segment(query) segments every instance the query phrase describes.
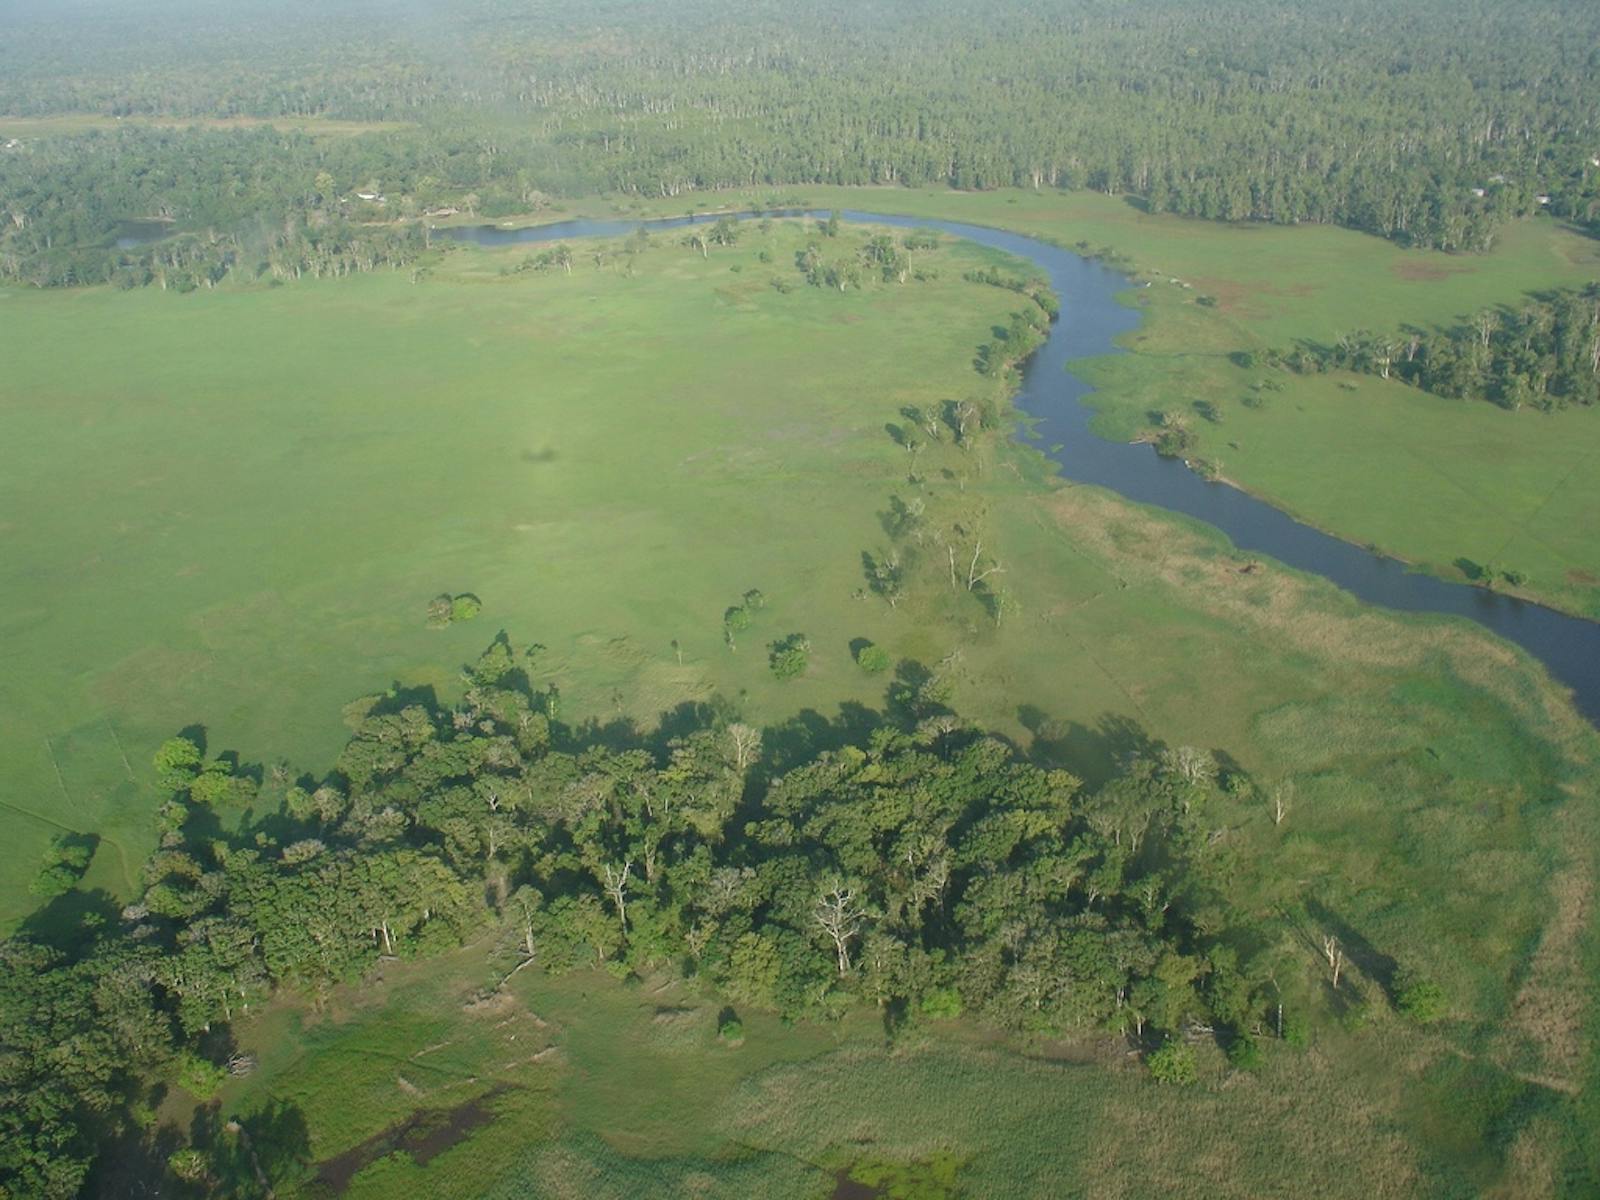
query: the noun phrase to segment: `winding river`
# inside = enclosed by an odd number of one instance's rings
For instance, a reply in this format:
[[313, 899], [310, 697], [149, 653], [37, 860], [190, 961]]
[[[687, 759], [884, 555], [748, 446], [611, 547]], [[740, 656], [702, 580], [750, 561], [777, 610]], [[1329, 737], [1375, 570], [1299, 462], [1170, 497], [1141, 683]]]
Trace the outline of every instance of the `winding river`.
[[[1572, 689], [1578, 709], [1600, 724], [1600, 624], [1476, 587], [1411, 571], [1401, 561], [1371, 552], [1298, 522], [1274, 506], [1227, 485], [1203, 480], [1178, 461], [1159, 457], [1150, 446], [1107, 441], [1090, 432], [1093, 410], [1083, 401], [1092, 388], [1068, 370], [1074, 360], [1122, 352], [1113, 339], [1139, 325], [1140, 313], [1116, 300], [1131, 283], [1116, 271], [1051, 244], [1019, 234], [959, 222], [855, 211], [841, 213], [846, 220], [888, 226], [935, 229], [1028, 259], [1046, 273], [1061, 302], [1062, 315], [1042, 348], [1027, 364], [1015, 403], [1034, 420], [1030, 440], [1046, 451], [1066, 478], [1105, 487], [1130, 499], [1179, 512], [1220, 528], [1239, 548], [1327, 578], [1366, 603], [1411, 612], [1448, 614], [1473, 620], [1542, 659], [1553, 676]], [[638, 228], [668, 229], [716, 219], [712, 217], [682, 217], [641, 222], [578, 220], [514, 229], [485, 226], [438, 230], [440, 234], [489, 246], [628, 235]], [[790, 210], [766, 215], [826, 217], [827, 213]]]

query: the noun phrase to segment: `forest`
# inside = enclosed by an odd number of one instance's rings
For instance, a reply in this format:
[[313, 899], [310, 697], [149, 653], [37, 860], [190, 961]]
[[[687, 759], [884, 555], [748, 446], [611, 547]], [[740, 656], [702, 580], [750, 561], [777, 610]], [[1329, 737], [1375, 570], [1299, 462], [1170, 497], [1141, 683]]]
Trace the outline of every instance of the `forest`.
[[1565, 290], [1512, 309], [1483, 310], [1462, 326], [1443, 331], [1408, 329], [1383, 335], [1362, 330], [1341, 336], [1332, 347], [1302, 347], [1281, 359], [1299, 371], [1334, 369], [1354, 370], [1401, 381], [1445, 397], [1485, 399], [1513, 411], [1527, 406], [1548, 412], [1574, 405], [1591, 406], [1600, 400], [1600, 284], [1580, 290]]
[[[0, 242], [0, 277], [46, 286], [115, 278], [130, 285], [176, 278], [198, 287], [230, 271], [281, 277], [406, 262], [416, 237], [393, 229], [432, 211], [493, 217], [537, 211], [559, 197], [603, 193], [666, 197], [756, 185], [861, 184], [1084, 189], [1128, 196], [1150, 210], [1228, 221], [1337, 223], [1418, 247], [1482, 251], [1505, 220], [1541, 211], [1591, 224], [1600, 213], [1600, 100], [1592, 86], [1600, 22], [1591, 5], [1426, 1], [1404, 22], [1373, 0], [1340, 3], [1074, 4], [989, 0], [977, 6], [928, 3], [907, 23], [893, 5], [730, 5], [723, 0], [549, 5], [534, 13], [486, 0], [431, 14], [355, 4], [316, 8], [291, 1], [200, 19], [190, 0], [110, 12], [79, 2], [14, 8], [0, 52], [0, 114], [94, 118], [83, 129], [0, 140], [0, 203], [10, 218]], [[225, 124], [236, 119], [370, 122], [371, 131], [351, 137]], [[121, 222], [161, 218], [186, 237], [167, 245], [117, 248]], [[122, 71], [126, 53], [138, 55], [140, 73]]]
[[[282, 988], [323, 996], [388, 959], [430, 955], [496, 930], [507, 972], [601, 967], [622, 977], [662, 966], [708, 982], [732, 1005], [776, 1010], [793, 1019], [830, 1020], [863, 1005], [880, 1012], [886, 1032], [964, 1013], [991, 1027], [1033, 1035], [1102, 1030], [1129, 1036], [1159, 1080], [1192, 1081], [1194, 1035], [1218, 1038], [1238, 1066], [1250, 1068], [1265, 1037], [1303, 1043], [1308, 1013], [1294, 961], [1312, 945], [1338, 982], [1344, 950], [1302, 910], [1261, 916], [1234, 910], [1227, 898], [1232, 857], [1207, 812], [1219, 795], [1243, 796], [1257, 785], [1209, 751], [1147, 743], [1113, 779], [1091, 789], [1063, 770], [1043, 769], [950, 711], [944, 673], [904, 660], [896, 668], [884, 720], [858, 713], [857, 737], [819, 746], [801, 725], [762, 732], [715, 708], [688, 706], [653, 736], [624, 744], [597, 722], [562, 723], [556, 693], [532, 687], [525, 669], [543, 649], [515, 647], [502, 633], [468, 669], [460, 703], [444, 707], [419, 694], [373, 697], [333, 768], [317, 776], [205, 755], [195, 735], [172, 737], [157, 751], [159, 847], [143, 865], [143, 894], [67, 948], [17, 935], [0, 943], [0, 1091], [0, 1196], [71, 1197], [82, 1187], [103, 1138], [129, 1135], [151, 1079], [173, 1078], [202, 1096], [240, 1064], [217, 1034]], [[1444, 1011], [1438, 987], [1418, 978], [1399, 994], [1402, 1011], [1428, 1022]], [[40, 872], [50, 891], [71, 880], [73, 859], [57, 844]], [[179, 1179], [224, 1170], [187, 1146], [171, 1162]]]

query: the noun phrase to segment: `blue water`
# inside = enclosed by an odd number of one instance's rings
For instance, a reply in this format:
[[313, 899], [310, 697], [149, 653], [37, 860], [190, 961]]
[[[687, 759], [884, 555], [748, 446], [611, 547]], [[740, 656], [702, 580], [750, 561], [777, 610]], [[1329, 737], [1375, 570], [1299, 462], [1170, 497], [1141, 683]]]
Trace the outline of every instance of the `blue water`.
[[[1016, 405], [1033, 419], [1033, 438], [1069, 479], [1103, 486], [1132, 500], [1187, 514], [1223, 530], [1237, 547], [1326, 578], [1366, 603], [1404, 611], [1447, 614], [1472, 620], [1520, 646], [1544, 662], [1553, 676], [1572, 689], [1577, 708], [1600, 723], [1600, 625], [1494, 592], [1413, 572], [1398, 560], [1365, 550], [1301, 523], [1267, 503], [1224, 484], [1205, 481], [1177, 461], [1160, 457], [1150, 446], [1105, 440], [1090, 432], [1092, 409], [1083, 401], [1092, 389], [1068, 369], [1074, 360], [1122, 352], [1113, 339], [1137, 326], [1141, 315], [1115, 298], [1131, 284], [1122, 274], [1056, 246], [1023, 235], [957, 222], [846, 210], [846, 220], [890, 226], [936, 229], [1031, 260], [1046, 273], [1061, 302], [1062, 315], [1042, 348], [1026, 366]], [[680, 217], [643, 222], [574, 220], [527, 228], [468, 227], [437, 232], [487, 246], [628, 235], [638, 228], [668, 229], [716, 219], [712, 217]], [[770, 215], [826, 217], [827, 213], [786, 212]]]

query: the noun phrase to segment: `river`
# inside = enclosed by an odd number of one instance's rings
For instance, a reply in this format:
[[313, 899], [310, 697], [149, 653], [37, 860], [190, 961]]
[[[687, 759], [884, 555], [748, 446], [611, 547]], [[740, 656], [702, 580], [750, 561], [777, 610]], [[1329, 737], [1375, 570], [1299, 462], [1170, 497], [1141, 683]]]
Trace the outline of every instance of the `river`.
[[[1029, 441], [1054, 461], [1067, 479], [1103, 486], [1130, 499], [1188, 515], [1219, 528], [1241, 549], [1328, 579], [1366, 603], [1408, 612], [1445, 614], [1473, 620], [1543, 661], [1553, 676], [1572, 690], [1578, 709], [1600, 724], [1600, 625], [1485, 589], [1413, 572], [1403, 562], [1367, 550], [1299, 522], [1268, 503], [1228, 485], [1202, 479], [1177, 460], [1162, 458], [1148, 445], [1108, 441], [1090, 432], [1093, 409], [1084, 401], [1092, 389], [1068, 369], [1075, 360], [1122, 352], [1113, 339], [1140, 324], [1139, 311], [1118, 302], [1117, 295], [1133, 285], [1117, 271], [1061, 248], [1021, 234], [952, 221], [845, 210], [844, 220], [887, 226], [934, 229], [1027, 259], [1046, 273], [1061, 302], [1061, 315], [1044, 345], [1026, 365], [1015, 404], [1033, 420]], [[573, 220], [516, 229], [481, 226], [437, 230], [439, 234], [488, 246], [628, 235], [638, 228], [670, 229], [717, 219], [703, 216], [640, 221]], [[735, 214], [742, 219], [760, 215], [826, 217], [828, 213], [791, 210], [769, 214]]]

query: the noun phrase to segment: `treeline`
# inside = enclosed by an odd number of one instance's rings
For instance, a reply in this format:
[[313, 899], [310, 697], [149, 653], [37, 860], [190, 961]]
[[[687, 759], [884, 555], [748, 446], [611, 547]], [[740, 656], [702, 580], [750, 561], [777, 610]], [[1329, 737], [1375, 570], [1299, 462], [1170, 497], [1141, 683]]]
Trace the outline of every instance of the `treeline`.
[[[84, 1], [17, 7], [0, 48], [0, 111], [217, 118], [327, 117], [393, 123], [388, 132], [341, 139], [192, 130], [118, 140], [114, 154], [89, 137], [43, 136], [0, 154], [0, 200], [57, 248], [102, 245], [107, 225], [84, 188], [106, 188], [115, 220], [170, 209], [183, 228], [231, 232], [248, 219], [276, 223], [303, 206], [324, 168], [338, 187], [384, 193], [387, 218], [447, 207], [493, 215], [536, 207], [543, 196], [604, 192], [670, 197], [706, 190], [815, 183], [1080, 188], [1139, 197], [1148, 208], [1213, 219], [1338, 223], [1418, 246], [1481, 250], [1506, 218], [1542, 210], [1592, 223], [1600, 208], [1600, 95], [1592, 86], [1600, 11], [1576, 0], [1421, 0], [1401, 22], [1378, 0], [1210, 0], [1203, 4], [1017, 0], [921, 4], [913, 20], [895, 6], [679, 0], [648, 6], [563, 0], [532, 15], [499, 0], [404, 16], [374, 5], [305, 6], [293, 0], [221, 13], [185, 0], [129, 11]], [[83, 159], [52, 164], [32, 198], [15, 181], [16, 160]], [[176, 143], [197, 163], [173, 171], [167, 161]], [[23, 239], [12, 253], [31, 259], [44, 251]]]
[[[270, 129], [184, 131], [129, 127], [68, 138], [48, 138], [0, 153], [0, 278], [44, 287], [111, 282], [127, 287], [157, 285], [185, 291], [214, 284], [230, 273], [278, 279], [343, 274], [412, 262], [425, 247], [427, 234], [417, 223], [392, 223], [389, 208], [358, 199], [368, 175], [378, 175], [402, 148], [382, 138], [322, 141]], [[133, 244], [119, 236], [131, 222], [139, 224]], [[398, 213], [417, 213], [414, 196], [396, 208]], [[420, 195], [431, 195], [434, 186], [424, 175]]]
[[672, 970], [710, 982], [729, 1001], [819, 1020], [865, 1004], [882, 1011], [887, 1027], [964, 1012], [1000, 1028], [1038, 1033], [1104, 1028], [1164, 1050], [1160, 1069], [1183, 1065], [1186, 1032], [1215, 1031], [1247, 1062], [1257, 1039], [1303, 1027], [1305, 1007], [1266, 947], [1283, 942], [1242, 927], [1224, 899], [1230, 852], [1212, 836], [1211, 807], [1251, 784], [1201, 750], [1146, 747], [1117, 778], [1093, 790], [1063, 771], [1042, 769], [951, 714], [939, 675], [902, 663], [890, 693], [891, 717], [862, 743], [818, 752], [790, 726], [764, 732], [737, 722], [705, 720], [669, 739], [622, 749], [554, 720], [555, 696], [529, 684], [528, 657], [501, 637], [467, 672], [463, 698], [450, 708], [406, 696], [374, 700], [332, 770], [320, 779], [251, 772], [177, 737], [158, 753], [160, 842], [143, 869], [143, 894], [116, 917], [87, 924], [71, 951], [16, 937], [0, 945], [0, 1194], [46, 1198], [76, 1194], [103, 1138], [133, 1130], [151, 1079], [220, 1080], [216, 1033], [284, 987], [321, 995], [386, 958], [433, 954], [494, 927], [502, 931], [506, 968]]
[[1299, 372], [1342, 368], [1399, 380], [1445, 397], [1485, 399], [1514, 411], [1528, 405], [1547, 411], [1600, 402], [1600, 284], [1583, 289], [1562, 291], [1519, 307], [1484, 310], [1467, 323], [1447, 331], [1404, 330], [1398, 333], [1374, 333], [1364, 330], [1342, 336], [1333, 346], [1300, 348], [1280, 360]]

